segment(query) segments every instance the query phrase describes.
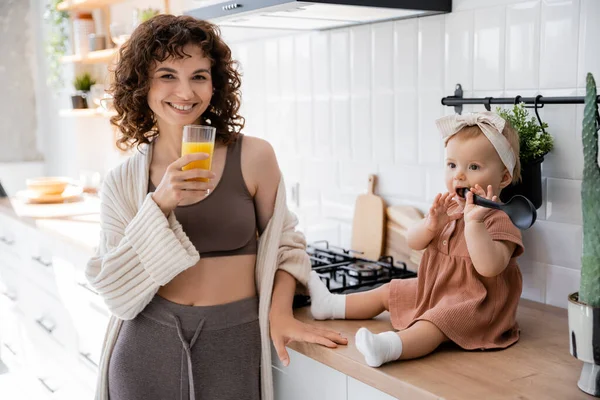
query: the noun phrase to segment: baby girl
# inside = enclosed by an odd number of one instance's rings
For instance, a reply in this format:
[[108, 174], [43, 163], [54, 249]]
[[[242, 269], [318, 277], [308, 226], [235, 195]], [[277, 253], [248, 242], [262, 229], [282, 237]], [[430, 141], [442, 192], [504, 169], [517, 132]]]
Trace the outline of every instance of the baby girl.
[[393, 360], [417, 358], [432, 353], [442, 342], [451, 341], [466, 350], [505, 348], [515, 343], [519, 337], [519, 329], [515, 316], [522, 289], [522, 278], [516, 259], [523, 251], [521, 234], [504, 212], [473, 205], [473, 193], [495, 201], [503, 188], [520, 179], [519, 140], [517, 134], [504, 119], [490, 111], [461, 116], [457, 115], [444, 117], [435, 121], [446, 145], [445, 180], [447, 192], [436, 196], [426, 217], [408, 230], [408, 244], [415, 250], [426, 249], [418, 270], [418, 277], [413, 279], [398, 279], [369, 291], [346, 295], [334, 295], [329, 292], [316, 272], [312, 272], [309, 287], [312, 302], [311, 311], [315, 319], [370, 319], [387, 309], [390, 313], [392, 326], [398, 330], [375, 334], [363, 327], [356, 334], [356, 346], [364, 356], [367, 364], [376, 367]]

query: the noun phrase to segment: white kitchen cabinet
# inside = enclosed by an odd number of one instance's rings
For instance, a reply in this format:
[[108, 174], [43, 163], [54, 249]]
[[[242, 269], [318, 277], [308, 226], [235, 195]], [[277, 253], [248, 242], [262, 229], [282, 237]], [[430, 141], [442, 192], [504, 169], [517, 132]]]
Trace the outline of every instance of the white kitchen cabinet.
[[347, 400], [395, 400], [396, 398], [383, 392], [376, 389], [366, 384], [351, 377], [347, 377], [347, 389], [348, 395]]
[[100, 350], [109, 315], [98, 296], [86, 288], [83, 273], [87, 259], [92, 255], [87, 252], [73, 247], [54, 236], [0, 213], [0, 358], [19, 376], [23, 376], [31, 393], [23, 394], [27, 398], [58, 400], [84, 400], [93, 398]]
[[22, 328], [19, 317], [21, 312], [18, 307], [18, 300], [20, 297], [20, 291], [19, 275], [11, 269], [6, 267], [0, 267], [0, 357], [9, 368], [15, 368], [21, 365], [23, 353], [21, 344]]
[[283, 367], [278, 358], [274, 348], [272, 348], [272, 356], [275, 393], [275, 399], [280, 400], [346, 400], [347, 396], [346, 379], [346, 375], [336, 370], [295, 351], [288, 348], [288, 353], [290, 357], [290, 363], [287, 367]]
[[274, 348], [272, 348], [273, 375], [276, 400], [392, 400], [396, 398], [383, 392], [295, 351], [288, 348], [291, 362], [288, 367], [283, 367], [276, 354]]

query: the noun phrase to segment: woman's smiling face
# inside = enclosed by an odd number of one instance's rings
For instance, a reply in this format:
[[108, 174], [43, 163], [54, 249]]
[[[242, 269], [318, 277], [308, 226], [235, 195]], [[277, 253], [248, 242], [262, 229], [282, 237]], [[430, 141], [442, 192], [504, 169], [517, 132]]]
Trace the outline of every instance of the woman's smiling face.
[[156, 64], [150, 74], [151, 82], [147, 98], [149, 107], [153, 112], [159, 125], [167, 125], [180, 126], [196, 123], [209, 106], [213, 91], [213, 86], [211, 76], [211, 61], [205, 57], [200, 47], [195, 45], [188, 45], [182, 50], [191, 57], [179, 59], [169, 58], [162, 62]]

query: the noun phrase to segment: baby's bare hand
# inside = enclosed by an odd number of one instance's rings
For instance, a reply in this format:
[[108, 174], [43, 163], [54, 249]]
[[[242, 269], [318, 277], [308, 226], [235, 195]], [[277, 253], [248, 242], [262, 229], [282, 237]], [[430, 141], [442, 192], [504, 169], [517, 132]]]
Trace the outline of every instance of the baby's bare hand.
[[487, 215], [491, 212], [489, 208], [485, 208], [474, 204], [474, 200], [473, 195], [475, 194], [481, 197], [492, 201], [497, 202], [498, 200], [497, 196], [494, 195], [492, 186], [488, 184], [487, 192], [477, 183], [471, 190], [465, 193], [466, 202], [464, 211], [465, 219], [465, 223], [472, 222], [482, 222]]
[[425, 222], [427, 229], [434, 233], [436, 233], [444, 227], [448, 222], [460, 218], [461, 212], [448, 215], [448, 210], [453, 202], [453, 194], [447, 192], [443, 194], [438, 193], [435, 198], [430, 209]]

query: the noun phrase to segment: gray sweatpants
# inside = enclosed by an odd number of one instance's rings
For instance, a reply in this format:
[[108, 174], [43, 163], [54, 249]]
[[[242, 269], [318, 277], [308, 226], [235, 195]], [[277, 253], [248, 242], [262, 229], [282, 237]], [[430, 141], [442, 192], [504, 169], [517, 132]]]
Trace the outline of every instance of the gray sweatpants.
[[254, 297], [226, 304], [213, 306], [188, 306], [174, 303], [156, 295], [144, 310], [133, 320], [124, 321], [109, 362], [108, 385], [110, 400], [238, 400], [242, 399], [260, 400], [260, 369], [261, 347], [258, 313], [258, 299]]

